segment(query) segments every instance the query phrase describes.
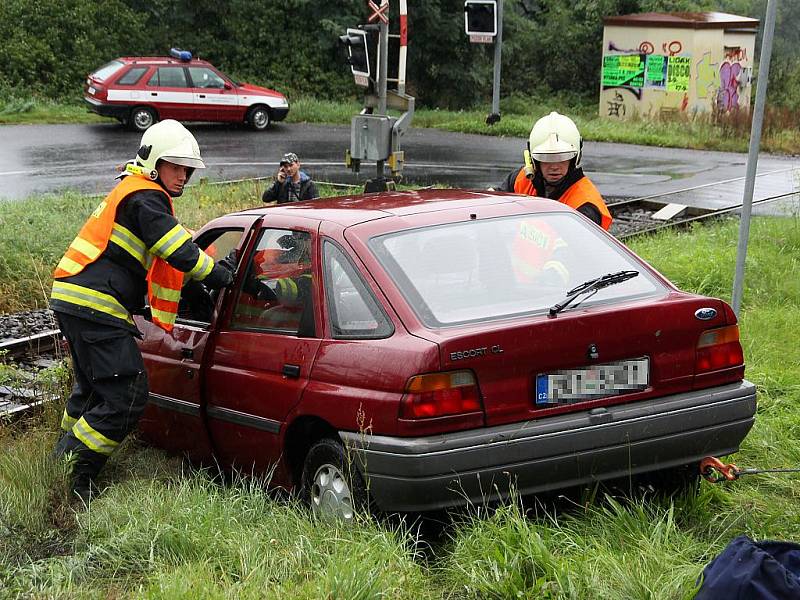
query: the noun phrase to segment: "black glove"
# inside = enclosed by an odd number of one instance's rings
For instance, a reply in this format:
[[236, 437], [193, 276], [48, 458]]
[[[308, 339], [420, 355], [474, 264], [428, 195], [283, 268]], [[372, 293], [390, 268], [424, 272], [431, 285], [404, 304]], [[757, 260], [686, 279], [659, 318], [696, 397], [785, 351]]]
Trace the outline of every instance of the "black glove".
[[202, 280], [203, 284], [212, 289], [217, 289], [230, 286], [234, 281], [233, 270], [223, 259], [215, 263], [211, 273]]

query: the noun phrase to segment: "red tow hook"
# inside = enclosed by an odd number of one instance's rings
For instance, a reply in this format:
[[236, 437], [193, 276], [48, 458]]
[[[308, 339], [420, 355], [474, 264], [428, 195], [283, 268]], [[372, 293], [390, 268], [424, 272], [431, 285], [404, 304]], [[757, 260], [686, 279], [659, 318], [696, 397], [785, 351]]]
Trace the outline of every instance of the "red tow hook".
[[699, 468], [703, 478], [712, 483], [718, 483], [724, 481], [731, 481], [736, 480], [740, 477], [740, 472], [737, 466], [733, 463], [727, 464], [723, 463], [716, 457], [710, 456], [701, 460]]
[[743, 475], [748, 475], [768, 473], [796, 473], [800, 472], [800, 468], [783, 468], [761, 469], [750, 468], [746, 469], [742, 469], [731, 463], [727, 464], [723, 463], [715, 457], [710, 456], [701, 460], [699, 468], [703, 478], [712, 483], [718, 483], [724, 481], [731, 481], [739, 479]]

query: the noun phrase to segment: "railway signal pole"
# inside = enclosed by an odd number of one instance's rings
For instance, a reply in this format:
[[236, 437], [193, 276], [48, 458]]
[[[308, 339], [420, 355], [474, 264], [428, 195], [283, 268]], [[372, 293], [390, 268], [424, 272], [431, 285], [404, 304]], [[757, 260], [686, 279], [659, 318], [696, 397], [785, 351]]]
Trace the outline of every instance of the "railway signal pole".
[[503, 0], [465, 0], [464, 6], [465, 20], [465, 31], [472, 43], [494, 43], [493, 87], [491, 112], [486, 119], [486, 125], [493, 125], [501, 120], [499, 104], [500, 87], [502, 42]]
[[737, 249], [737, 258], [732, 300], [732, 307], [738, 318], [741, 306], [743, 293], [744, 273], [749, 235], [753, 197], [762, 129], [770, 63], [777, 7], [778, 0], [768, 0], [759, 64], [755, 104], [751, 128], [744, 194]]
[[[406, 50], [407, 46], [407, 0], [399, 0], [400, 24], [399, 34], [389, 34], [389, 0], [367, 0], [368, 7], [371, 11], [367, 24], [360, 26], [366, 47], [369, 39], [368, 33], [378, 31], [376, 76], [372, 78], [369, 64], [359, 72], [353, 71], [355, 83], [365, 88], [364, 107], [359, 114], [352, 118], [350, 146], [346, 153], [345, 164], [355, 172], [359, 173], [361, 161], [376, 161], [376, 177], [365, 184], [365, 192], [385, 191], [401, 178], [404, 164], [404, 153], [401, 149], [400, 138], [406, 131], [413, 117], [415, 99], [405, 93]], [[399, 49], [397, 78], [390, 78], [388, 71], [388, 53], [389, 41], [391, 37], [399, 39]], [[388, 109], [403, 111], [400, 117], [388, 116]], [[347, 45], [347, 38], [354, 30], [348, 29], [348, 35], [340, 36], [340, 40]], [[390, 178], [385, 178], [385, 167], [388, 163], [391, 174]], [[396, 83], [396, 89], [388, 89], [388, 82]], [[365, 48], [364, 55], [368, 57], [369, 53]]]

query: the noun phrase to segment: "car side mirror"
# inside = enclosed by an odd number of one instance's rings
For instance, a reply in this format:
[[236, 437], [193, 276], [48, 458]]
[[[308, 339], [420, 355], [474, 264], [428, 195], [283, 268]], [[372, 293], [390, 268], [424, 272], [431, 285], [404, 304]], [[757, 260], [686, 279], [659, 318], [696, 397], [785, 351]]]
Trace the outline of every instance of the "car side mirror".
[[225, 82], [224, 85], [224, 89], [229, 90], [233, 89], [233, 87], [229, 82]]

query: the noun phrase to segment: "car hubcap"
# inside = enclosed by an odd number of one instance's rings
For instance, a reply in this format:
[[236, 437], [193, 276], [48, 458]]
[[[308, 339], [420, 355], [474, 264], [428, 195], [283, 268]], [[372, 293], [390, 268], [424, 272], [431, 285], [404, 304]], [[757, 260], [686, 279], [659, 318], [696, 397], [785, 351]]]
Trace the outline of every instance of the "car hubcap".
[[262, 111], [256, 111], [253, 116], [253, 120], [256, 127], [261, 128], [265, 127], [267, 123], [267, 116], [266, 112]]
[[135, 118], [135, 122], [138, 127], [142, 129], [148, 128], [152, 125], [153, 119], [150, 113], [145, 111], [141, 111], [136, 113]]
[[320, 466], [314, 476], [311, 494], [311, 505], [315, 514], [324, 518], [332, 518], [347, 521], [352, 520], [354, 514], [353, 507], [352, 495], [343, 473], [333, 465], [328, 464]]

